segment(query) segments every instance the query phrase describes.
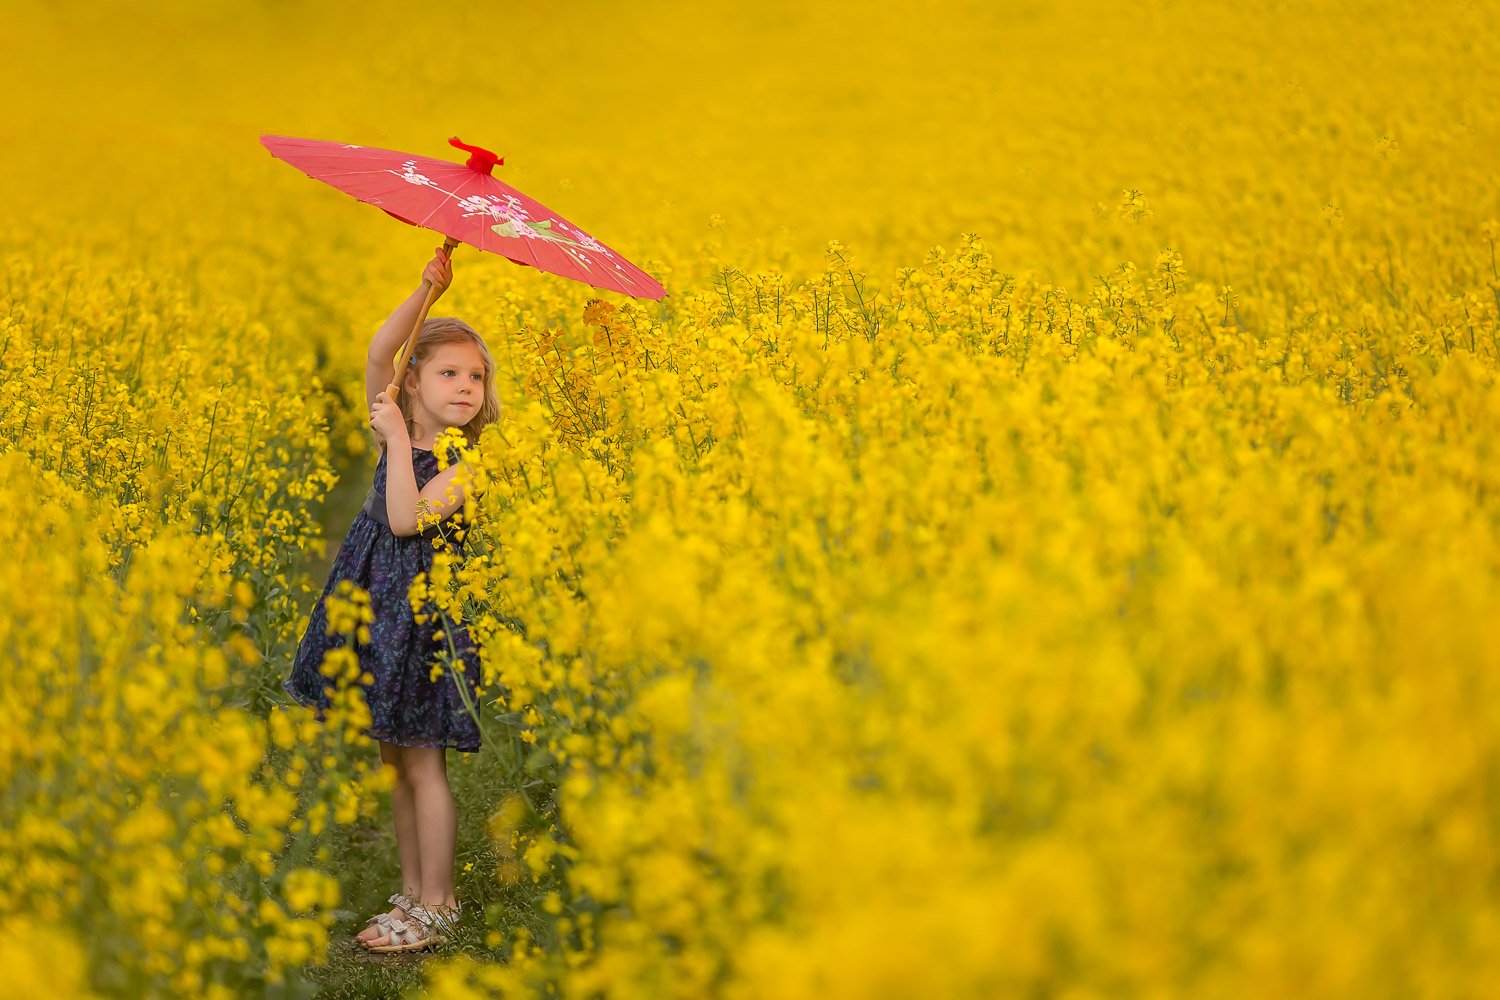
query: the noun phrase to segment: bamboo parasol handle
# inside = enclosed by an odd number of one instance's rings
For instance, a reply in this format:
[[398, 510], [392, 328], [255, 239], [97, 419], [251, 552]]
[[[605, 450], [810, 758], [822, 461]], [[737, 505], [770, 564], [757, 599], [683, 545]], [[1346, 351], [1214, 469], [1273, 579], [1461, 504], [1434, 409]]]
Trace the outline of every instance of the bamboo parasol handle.
[[[401, 353], [393, 374], [393, 380], [387, 387], [387, 391], [393, 401], [397, 399], [400, 385], [403, 381], [416, 340], [431, 307], [436, 300], [438, 294], [436, 286], [431, 284], [424, 278], [423, 284], [427, 286], [427, 294], [414, 322], [412, 330], [402, 347]], [[443, 247], [450, 257], [452, 252], [460, 242], [450, 237], [445, 239]]]

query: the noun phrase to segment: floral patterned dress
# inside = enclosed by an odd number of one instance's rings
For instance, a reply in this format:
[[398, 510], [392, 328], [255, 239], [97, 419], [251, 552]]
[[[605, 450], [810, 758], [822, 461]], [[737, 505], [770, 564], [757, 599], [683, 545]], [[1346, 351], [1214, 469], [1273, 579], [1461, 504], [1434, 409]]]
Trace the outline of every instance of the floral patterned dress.
[[[356, 515], [335, 557], [326, 586], [313, 608], [284, 689], [301, 705], [316, 708], [320, 719], [329, 707], [329, 680], [319, 669], [326, 651], [344, 646], [348, 637], [327, 632], [326, 600], [340, 581], [348, 579], [368, 592], [373, 616], [369, 644], [356, 647], [362, 669], [373, 676], [373, 683], [362, 685], [372, 719], [367, 735], [382, 742], [411, 747], [448, 747], [464, 752], [478, 752], [481, 741], [478, 727], [456, 685], [466, 684], [470, 703], [477, 708], [478, 658], [465, 624], [447, 626], [465, 668], [460, 676], [444, 670], [435, 681], [430, 677], [439, 652], [447, 647], [447, 639], [432, 637], [445, 629], [440, 619], [418, 624], [408, 598], [409, 587], [419, 573], [431, 571], [434, 560], [433, 539], [445, 531], [451, 547], [461, 555], [463, 545], [452, 540], [452, 518], [412, 536], [397, 536], [385, 523], [386, 456], [383, 451], [374, 473], [374, 488], [365, 508]], [[412, 447], [413, 466], [419, 490], [439, 472], [437, 455], [431, 450]]]

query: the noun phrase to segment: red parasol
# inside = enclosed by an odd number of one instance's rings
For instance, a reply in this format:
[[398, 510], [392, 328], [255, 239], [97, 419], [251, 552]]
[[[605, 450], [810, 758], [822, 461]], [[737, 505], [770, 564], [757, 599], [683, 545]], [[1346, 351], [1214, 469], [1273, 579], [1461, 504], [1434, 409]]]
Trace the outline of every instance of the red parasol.
[[[464, 164], [360, 145], [262, 134], [260, 141], [272, 154], [310, 175], [411, 225], [431, 229], [447, 237], [445, 248], [449, 253], [460, 242], [548, 272], [640, 298], [660, 299], [666, 292], [654, 278], [555, 213], [492, 176], [493, 167], [504, 163], [495, 153], [451, 138], [448, 143], [471, 154]], [[394, 376], [398, 386], [417, 333], [434, 299], [436, 288], [430, 288]]]

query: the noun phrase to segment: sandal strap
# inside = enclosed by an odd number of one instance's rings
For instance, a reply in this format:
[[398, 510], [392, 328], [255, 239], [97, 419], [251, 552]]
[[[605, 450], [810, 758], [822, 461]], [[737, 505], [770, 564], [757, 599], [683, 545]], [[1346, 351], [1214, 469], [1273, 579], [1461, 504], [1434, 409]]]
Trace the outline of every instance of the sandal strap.
[[407, 921], [398, 918], [390, 922], [390, 946], [419, 945], [430, 940], [436, 946], [448, 940], [422, 917], [422, 909], [418, 907], [413, 912], [414, 919]]
[[390, 896], [387, 901], [409, 912], [415, 904], [408, 896], [401, 892], [397, 892]]
[[390, 926], [391, 931], [389, 945], [408, 945], [415, 944], [431, 936], [426, 927], [418, 921], [404, 921], [399, 918], [392, 918]]
[[418, 903], [411, 914], [429, 927], [435, 927], [445, 933], [450, 934], [455, 934], [461, 922], [461, 914], [460, 907], [430, 906]]

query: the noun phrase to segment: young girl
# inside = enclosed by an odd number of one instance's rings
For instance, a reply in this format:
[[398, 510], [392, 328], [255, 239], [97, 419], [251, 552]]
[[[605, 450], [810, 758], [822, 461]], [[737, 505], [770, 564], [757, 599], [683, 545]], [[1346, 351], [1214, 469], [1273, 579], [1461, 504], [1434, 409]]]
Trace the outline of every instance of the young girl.
[[[368, 355], [365, 384], [371, 424], [380, 452], [369, 497], [353, 521], [335, 559], [321, 598], [316, 602], [284, 688], [299, 704], [316, 707], [321, 718], [331, 703], [319, 668], [327, 650], [344, 645], [345, 636], [327, 634], [326, 598], [346, 578], [368, 592], [374, 617], [369, 644], [357, 648], [361, 666], [374, 680], [363, 687], [382, 760], [396, 771], [391, 802], [404, 890], [389, 897], [395, 909], [372, 917], [355, 942], [378, 952], [418, 950], [442, 943], [460, 916], [452, 882], [457, 819], [446, 770], [446, 748], [476, 753], [481, 735], [455, 683], [465, 683], [474, 703], [480, 664], [464, 626], [455, 630], [454, 643], [466, 667], [456, 682], [450, 671], [432, 681], [431, 670], [447, 640], [432, 638], [442, 627], [417, 622], [408, 599], [408, 587], [419, 573], [430, 572], [441, 521], [463, 507], [466, 489], [455, 479], [463, 465], [457, 459], [440, 473], [434, 439], [444, 428], [459, 427], [469, 444], [476, 444], [480, 430], [499, 416], [492, 356], [478, 333], [455, 318], [426, 318], [396, 401], [385, 391], [394, 376], [393, 358], [412, 328], [430, 282], [442, 294], [451, 282], [451, 263], [442, 247], [424, 269], [424, 282], [388, 318], [374, 336]], [[418, 531], [418, 507], [441, 519]], [[451, 547], [461, 555], [463, 546], [448, 531]]]

